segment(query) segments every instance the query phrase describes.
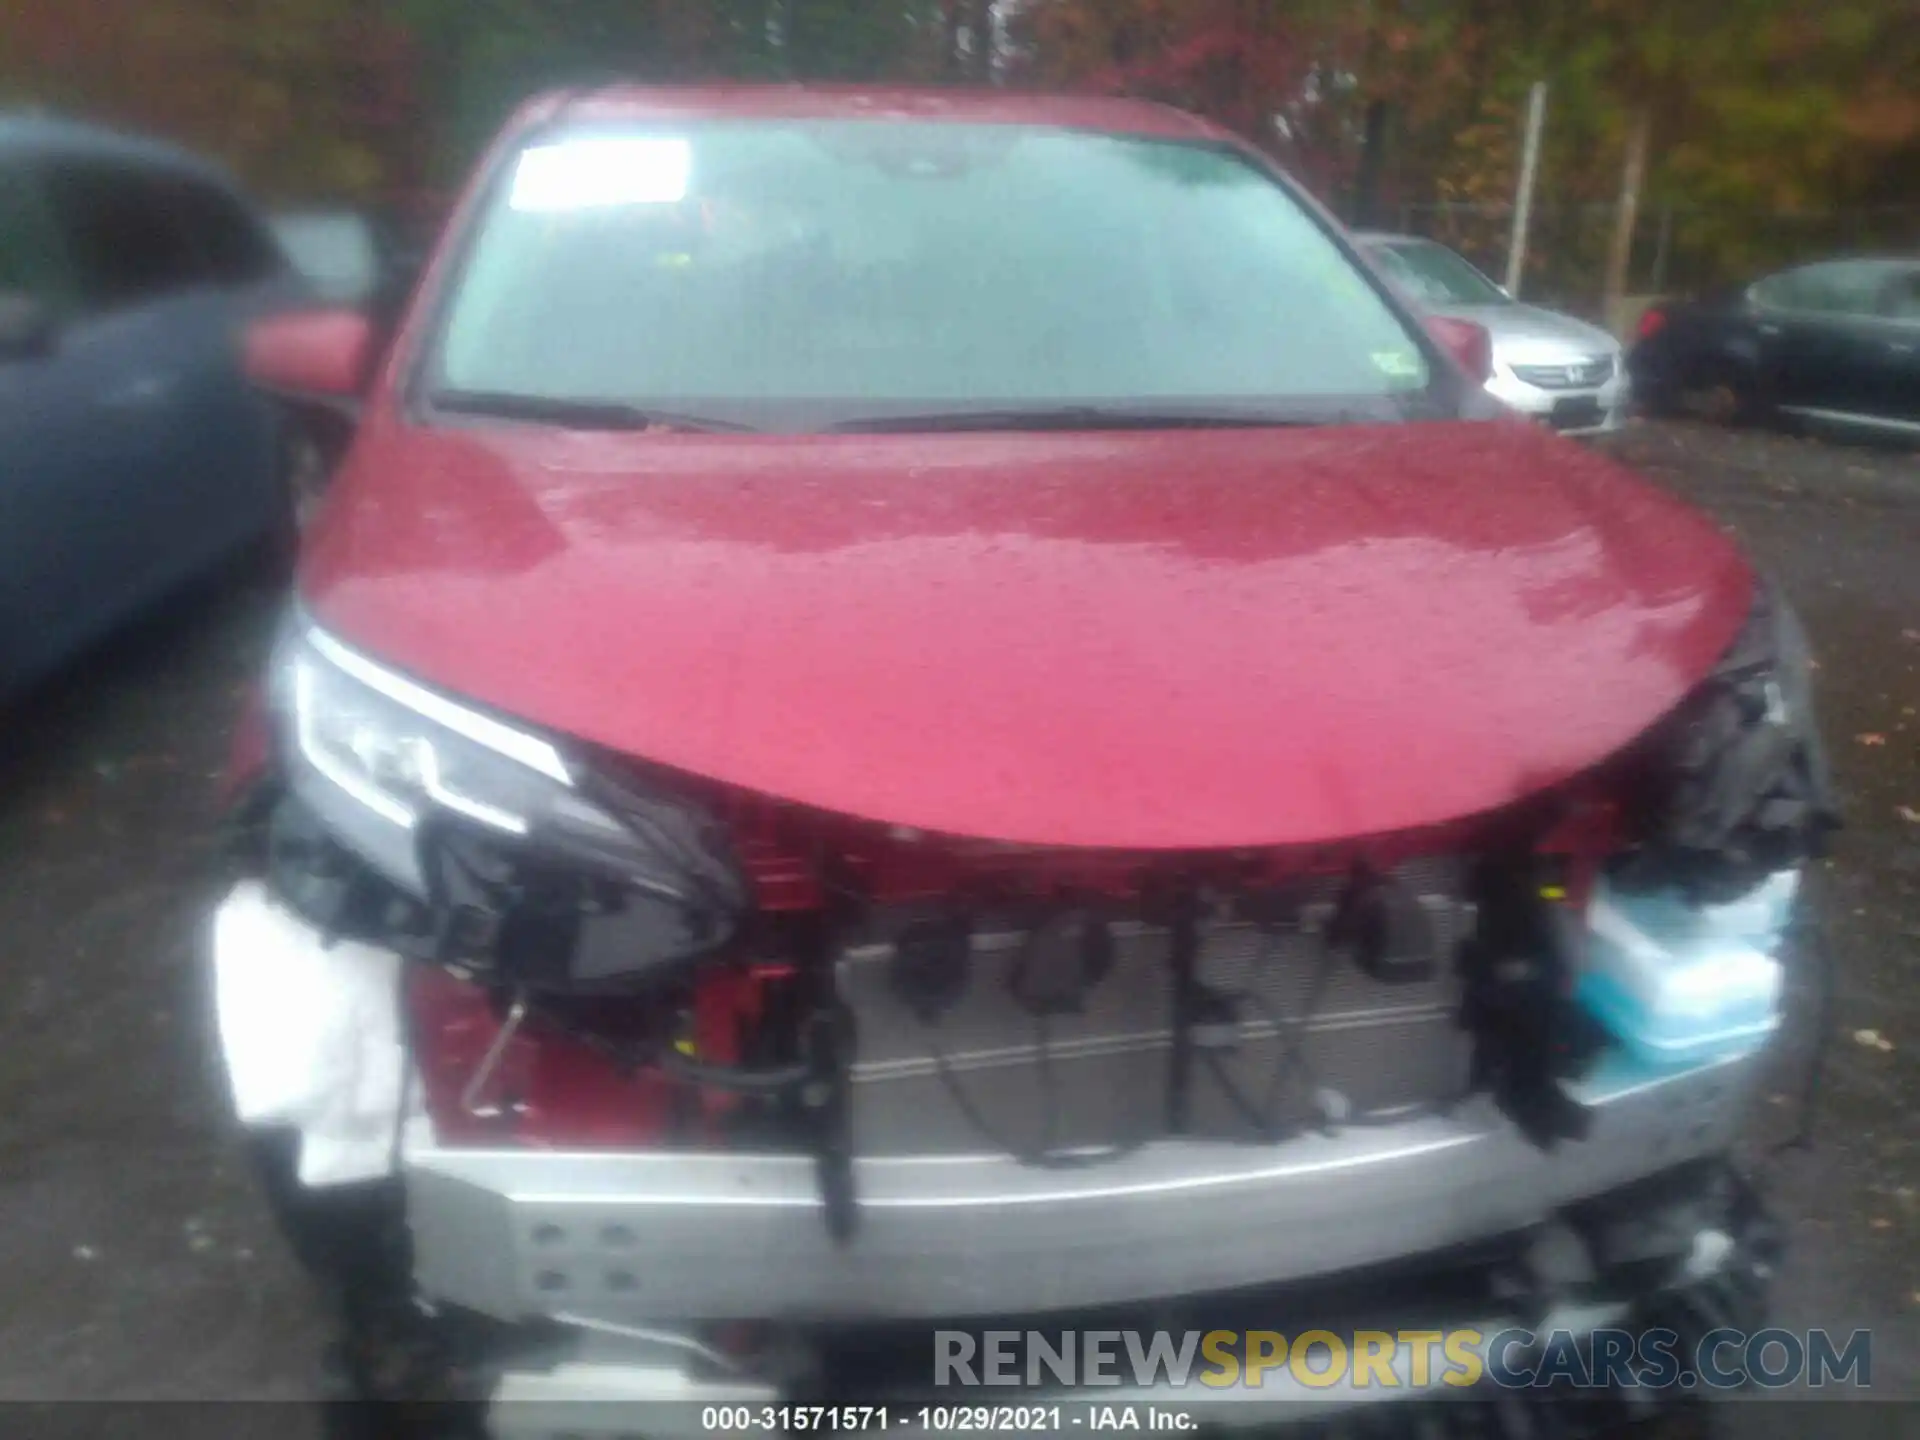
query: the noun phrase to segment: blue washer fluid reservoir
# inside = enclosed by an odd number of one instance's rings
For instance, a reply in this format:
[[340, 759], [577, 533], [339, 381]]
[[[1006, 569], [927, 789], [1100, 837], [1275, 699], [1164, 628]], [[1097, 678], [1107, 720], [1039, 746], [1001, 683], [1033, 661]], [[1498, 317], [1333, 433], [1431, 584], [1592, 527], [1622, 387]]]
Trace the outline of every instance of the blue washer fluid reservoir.
[[1586, 950], [1575, 994], [1586, 1010], [1639, 1061], [1662, 1069], [1689, 1065], [1750, 1051], [1761, 1046], [1779, 1024], [1783, 969], [1776, 955], [1798, 889], [1798, 870], [1778, 871], [1741, 899], [1718, 905], [1694, 905], [1674, 891], [1627, 892], [1614, 888], [1603, 874], [1589, 901], [1585, 939]]

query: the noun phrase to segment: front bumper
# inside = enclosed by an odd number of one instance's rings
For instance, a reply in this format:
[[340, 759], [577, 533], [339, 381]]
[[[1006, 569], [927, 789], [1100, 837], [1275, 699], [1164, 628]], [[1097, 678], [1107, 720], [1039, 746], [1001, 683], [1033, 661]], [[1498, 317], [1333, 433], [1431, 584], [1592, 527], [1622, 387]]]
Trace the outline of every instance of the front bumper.
[[[1543, 389], [1518, 378], [1506, 365], [1497, 363], [1493, 378], [1486, 383], [1488, 393], [1519, 413], [1552, 426], [1564, 434], [1577, 436], [1609, 433], [1619, 430], [1625, 423], [1631, 390], [1624, 366], [1617, 366], [1614, 377], [1601, 386], [1581, 389]], [[1579, 419], [1567, 420], [1567, 409], [1577, 411]]]
[[[567, 1337], [536, 1361], [489, 1368], [497, 1435], [587, 1434], [602, 1412], [580, 1400], [620, 1401], [605, 1414], [648, 1414], [647, 1434], [709, 1431], [701, 1406], [778, 1401], [811, 1392], [774, 1368], [728, 1364], [710, 1346], [737, 1319], [810, 1340], [864, 1329], [916, 1334], [1001, 1317], [1063, 1325], [1093, 1310], [1153, 1316], [1263, 1290], [1314, 1288], [1345, 1299], [1356, 1275], [1460, 1263], [1556, 1225], [1589, 1202], [1725, 1154], [1758, 1068], [1747, 1056], [1654, 1075], [1614, 1058], [1569, 1092], [1593, 1114], [1588, 1136], [1542, 1151], [1483, 1098], [1451, 1112], [1261, 1146], [1170, 1140], [1088, 1169], [1036, 1169], [996, 1154], [857, 1159], [858, 1231], [843, 1245], [828, 1234], [812, 1159], [787, 1155], [479, 1150], [440, 1145], [424, 1115], [406, 1120], [399, 1156], [418, 1296], [435, 1312], [511, 1333]], [[213, 935], [220, 979], [318, 941], [305, 924], [245, 885], [228, 900]], [[1450, 1324], [1539, 1323], [1541, 1313], [1469, 1309], [1450, 1311]], [[276, 1021], [295, 1028], [327, 1024], [302, 1005]], [[328, 952], [349, 966], [382, 960], [342, 945]], [[363, 1007], [334, 1028], [358, 1033], [368, 1021]], [[307, 1128], [335, 1124], [333, 1113], [313, 1111]], [[1394, 1300], [1380, 1324], [1404, 1316]]]
[[[1086, 1168], [1034, 1168], [1002, 1154], [864, 1157], [853, 1161], [859, 1228], [845, 1244], [828, 1233], [813, 1159], [791, 1154], [489, 1150], [443, 1146], [417, 1111], [405, 1120], [400, 1160], [422, 1293], [504, 1322], [563, 1317], [623, 1325], [744, 1319], [832, 1322], [1040, 1313], [1311, 1278], [1445, 1249], [1533, 1225], [1563, 1206], [1729, 1147], [1756, 1069], [1754, 1056], [1653, 1073], [1611, 1056], [1570, 1092], [1593, 1113], [1588, 1136], [1542, 1150], [1483, 1096], [1448, 1112], [1259, 1145], [1171, 1139]], [[310, 926], [267, 898], [257, 885], [242, 885], [225, 901], [213, 927], [214, 959], [235, 1102], [242, 1115], [302, 1126], [307, 1147], [343, 1128], [354, 1137], [383, 1135], [388, 1160], [402, 1102], [401, 1063], [366, 1064], [365, 1036], [377, 1035], [382, 1062], [399, 1018], [373, 1013], [397, 1002], [397, 986], [313, 981], [295, 992], [240, 980], [283, 971], [288, 958], [387, 975], [392, 958], [359, 946], [326, 947]], [[309, 1057], [307, 1086], [350, 1091], [354, 1104], [263, 1105], [247, 1091], [288, 1089], [284, 1076], [235, 1063], [260, 1049]]]
[[1589, 1137], [1543, 1152], [1485, 1101], [1457, 1113], [1262, 1146], [1160, 1142], [1112, 1163], [1076, 1170], [1039, 1170], [1002, 1156], [856, 1160], [861, 1226], [849, 1244], [836, 1244], [823, 1219], [813, 1162], [800, 1156], [482, 1151], [440, 1148], [416, 1121], [403, 1158], [419, 1281], [428, 1294], [506, 1321], [547, 1315], [626, 1325], [749, 1318], [819, 1322], [1058, 1311], [1313, 1277], [1444, 1249], [1534, 1225], [1564, 1205], [1726, 1148], [1742, 1111], [1753, 1063], [1744, 1058], [1658, 1078], [1604, 1075], [1586, 1088], [1596, 1116]]
[[[1170, 1303], [942, 1326], [980, 1339], [1080, 1335], [1194, 1337], [1203, 1330], [1234, 1337], [1402, 1335], [1457, 1338], [1490, 1362], [1476, 1377], [1420, 1365], [1405, 1342], [1392, 1352], [1389, 1379], [1315, 1384], [1288, 1366], [1218, 1384], [1203, 1368], [1079, 1376], [1077, 1382], [1005, 1373], [984, 1388], [941, 1367], [935, 1356], [954, 1347], [926, 1326], [894, 1325], [787, 1331], [791, 1345], [739, 1358], [694, 1350], [671, 1332], [581, 1325], [565, 1348], [505, 1353], [486, 1390], [488, 1432], [497, 1440], [546, 1440], [593, 1435], [707, 1435], [775, 1428], [873, 1428], [914, 1433], [946, 1429], [1032, 1429], [1046, 1433], [1115, 1427], [1110, 1417], [1130, 1410], [1139, 1429], [1242, 1429], [1317, 1436], [1614, 1435], [1696, 1391], [1694, 1375], [1540, 1388], [1492, 1369], [1492, 1357], [1512, 1354], [1495, 1337], [1522, 1332], [1522, 1359], [1541, 1357], [1547, 1337], [1570, 1338], [1590, 1362], [1603, 1326], [1616, 1336], [1670, 1334], [1676, 1356], [1695, 1357], [1717, 1331], [1763, 1329], [1767, 1290], [1778, 1256], [1778, 1235], [1751, 1189], [1722, 1164], [1691, 1164], [1568, 1209], [1546, 1223], [1466, 1251], [1304, 1285], [1246, 1289]], [[778, 1419], [824, 1403], [839, 1420]], [[817, 1363], [797, 1370], [792, 1361], [803, 1352]]]

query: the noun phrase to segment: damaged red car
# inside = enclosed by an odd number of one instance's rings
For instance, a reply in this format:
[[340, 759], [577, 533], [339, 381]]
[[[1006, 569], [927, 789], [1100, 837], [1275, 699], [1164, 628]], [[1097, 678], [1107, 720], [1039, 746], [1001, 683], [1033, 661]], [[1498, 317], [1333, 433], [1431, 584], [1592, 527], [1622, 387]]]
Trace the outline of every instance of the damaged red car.
[[915, 1405], [934, 1391], [932, 1332], [1206, 1329], [1526, 1325], [1758, 1315], [1767, 1226], [1725, 1156], [1784, 994], [1781, 942], [1801, 868], [1835, 822], [1796, 620], [1717, 526], [1595, 453], [1488, 407], [1472, 328], [1411, 314], [1328, 215], [1253, 150], [1196, 118], [1140, 102], [934, 92], [613, 88], [540, 99], [493, 146], [392, 338], [348, 311], [277, 317], [248, 338], [255, 380], [302, 403], [353, 406], [358, 427], [316, 524], [234, 776], [235, 881], [211, 928], [226, 1071], [292, 1242], [344, 1301], [344, 1373], [358, 1393], [456, 1394], [478, 1405], [573, 1399], [700, 1402]]

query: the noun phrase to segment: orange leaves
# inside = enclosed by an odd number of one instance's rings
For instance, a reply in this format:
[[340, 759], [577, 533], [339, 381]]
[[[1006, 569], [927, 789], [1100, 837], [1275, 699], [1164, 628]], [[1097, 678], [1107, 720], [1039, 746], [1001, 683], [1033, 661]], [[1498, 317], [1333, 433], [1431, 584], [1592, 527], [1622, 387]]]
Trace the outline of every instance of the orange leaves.
[[104, 121], [156, 133], [222, 159], [257, 187], [304, 196], [362, 195], [405, 166], [420, 117], [407, 36], [382, 0], [7, 0], [0, 7], [0, 82], [23, 96]]
[[1890, 148], [1920, 140], [1920, 95], [1889, 80], [1884, 80], [1872, 88], [1849, 99], [1841, 109], [1841, 126], [1849, 137], [1855, 140]]

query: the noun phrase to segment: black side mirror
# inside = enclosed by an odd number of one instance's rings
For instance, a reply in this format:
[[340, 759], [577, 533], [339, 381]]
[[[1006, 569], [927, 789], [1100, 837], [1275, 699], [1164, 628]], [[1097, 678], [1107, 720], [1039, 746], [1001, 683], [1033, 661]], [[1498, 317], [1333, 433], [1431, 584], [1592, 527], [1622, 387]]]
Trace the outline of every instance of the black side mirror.
[[0, 362], [36, 359], [50, 353], [57, 337], [58, 325], [53, 311], [38, 299], [19, 291], [0, 291]]

